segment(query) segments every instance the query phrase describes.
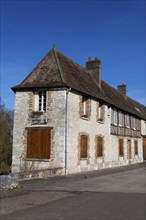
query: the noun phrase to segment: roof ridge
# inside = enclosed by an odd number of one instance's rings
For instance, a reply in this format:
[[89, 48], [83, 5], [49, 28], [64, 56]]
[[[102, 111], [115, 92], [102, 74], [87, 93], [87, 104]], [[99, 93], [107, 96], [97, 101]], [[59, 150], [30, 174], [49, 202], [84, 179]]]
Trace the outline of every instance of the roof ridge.
[[59, 63], [59, 62], [57, 55], [56, 51], [57, 53], [57, 51], [55, 47], [52, 48], [53, 50], [56, 61], [57, 67], [60, 74], [61, 79], [63, 83], [67, 86], [63, 77], [63, 72]]

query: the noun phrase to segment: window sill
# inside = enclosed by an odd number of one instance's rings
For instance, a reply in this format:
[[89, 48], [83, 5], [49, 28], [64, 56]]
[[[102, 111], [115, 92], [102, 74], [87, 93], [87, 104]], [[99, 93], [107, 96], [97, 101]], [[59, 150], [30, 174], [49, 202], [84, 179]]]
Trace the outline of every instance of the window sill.
[[34, 158], [26, 158], [23, 160], [28, 161], [37, 161], [41, 162], [39, 161], [44, 162], [50, 162], [51, 159], [42, 159], [38, 158], [40, 159]]
[[89, 117], [85, 116], [81, 116], [81, 119], [89, 121], [90, 120]]
[[98, 123], [103, 124], [104, 124], [104, 121], [102, 120], [98, 120]]

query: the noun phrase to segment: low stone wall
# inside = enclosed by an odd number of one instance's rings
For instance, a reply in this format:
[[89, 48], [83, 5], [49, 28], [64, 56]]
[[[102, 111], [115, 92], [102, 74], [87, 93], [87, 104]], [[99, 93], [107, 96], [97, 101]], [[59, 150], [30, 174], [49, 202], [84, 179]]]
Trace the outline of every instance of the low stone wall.
[[55, 176], [59, 176], [62, 175], [62, 169], [61, 167], [57, 167], [57, 168], [48, 169], [40, 170], [35, 170], [20, 172], [15, 173], [15, 177], [16, 176], [18, 180], [31, 179], [46, 178]]
[[17, 187], [18, 185], [17, 177], [14, 175], [1, 175], [0, 178], [0, 189], [7, 189]]

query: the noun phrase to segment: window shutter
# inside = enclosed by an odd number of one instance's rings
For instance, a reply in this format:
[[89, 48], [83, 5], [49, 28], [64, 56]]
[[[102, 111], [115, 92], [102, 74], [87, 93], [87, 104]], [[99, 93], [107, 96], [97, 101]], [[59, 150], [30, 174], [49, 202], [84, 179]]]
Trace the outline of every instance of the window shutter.
[[102, 157], [103, 155], [103, 138], [99, 136], [97, 139], [97, 157]]
[[81, 138], [81, 158], [87, 158], [87, 136], [86, 135], [82, 135]]
[[50, 134], [50, 129], [28, 129], [27, 136], [27, 157], [30, 158], [45, 159], [49, 159], [50, 157], [50, 143], [51, 139]]
[[135, 155], [139, 154], [138, 153], [138, 143], [135, 139], [134, 146], [135, 144]]
[[119, 139], [119, 156], [123, 156], [123, 139]]
[[32, 154], [32, 130], [30, 129], [28, 129], [27, 134], [27, 157], [30, 158]]

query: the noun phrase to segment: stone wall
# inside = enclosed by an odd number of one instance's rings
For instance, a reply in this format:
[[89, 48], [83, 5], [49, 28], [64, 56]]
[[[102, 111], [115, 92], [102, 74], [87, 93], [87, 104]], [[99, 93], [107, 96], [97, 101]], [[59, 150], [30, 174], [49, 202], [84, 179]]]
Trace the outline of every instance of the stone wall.
[[[33, 92], [16, 92], [15, 102], [14, 123], [13, 138], [13, 149], [12, 168], [12, 172], [21, 172], [31, 170], [37, 170], [55, 168], [59, 167], [62, 168], [62, 173], [64, 168], [64, 154], [65, 148], [64, 150], [65, 136], [65, 107], [66, 91], [48, 91], [47, 94], [48, 99], [47, 112], [47, 117], [48, 119], [46, 124], [36, 125], [32, 125], [30, 119], [29, 121], [29, 116], [30, 112], [34, 110], [34, 96]], [[51, 152], [50, 159], [46, 160], [40, 159], [29, 159], [26, 157], [27, 145], [27, 134], [26, 127], [51, 127]]]
[[[98, 110], [99, 102], [93, 99], [89, 103], [90, 110], [89, 118], [82, 118], [80, 113], [81, 103], [81, 96], [70, 91], [68, 95], [68, 112], [67, 119], [68, 117], [67, 138], [67, 173], [74, 173], [87, 170], [94, 170], [109, 167], [125, 165], [131, 163], [143, 162], [142, 138], [122, 137], [115, 135], [111, 135], [111, 108], [106, 105], [104, 107], [104, 121], [98, 121]], [[58, 168], [60, 169], [59, 174], [65, 174], [65, 136], [66, 138], [65, 129], [66, 99], [66, 90], [57, 90], [55, 91], [47, 91], [47, 120], [46, 124], [36, 125], [32, 124], [29, 116], [30, 112], [34, 111], [34, 93], [30, 91], [28, 92], [16, 92], [15, 107], [14, 118], [13, 149], [12, 172], [23, 172], [33, 170], [38, 170]], [[27, 130], [25, 129], [31, 127], [49, 127], [51, 130], [51, 150], [50, 159], [29, 159], [26, 157], [27, 145]], [[88, 155], [87, 159], [80, 159], [80, 135], [85, 133], [88, 137]], [[104, 147], [103, 157], [96, 158], [96, 136], [103, 136], [103, 149]], [[124, 157], [119, 157], [119, 138], [124, 139]], [[128, 160], [128, 140], [131, 140], [131, 146], [132, 158]], [[138, 155], [134, 156], [134, 140], [138, 140]], [[144, 132], [145, 126], [144, 121], [142, 127], [142, 132]]]
[[[95, 100], [91, 99], [91, 114], [89, 118], [81, 118], [80, 111], [80, 99], [81, 99], [79, 95], [73, 93], [69, 93], [69, 99], [68, 108], [69, 106], [68, 115], [68, 155], [67, 162], [68, 168], [67, 173], [71, 173], [83, 171], [88, 170], [99, 169], [109, 167], [125, 165], [131, 163], [135, 163], [143, 161], [142, 149], [141, 138], [123, 137], [115, 135], [111, 135], [111, 108], [105, 105], [104, 111], [105, 111], [104, 119], [103, 123], [97, 120], [98, 109], [99, 103]], [[80, 151], [80, 137], [79, 139], [80, 134], [87, 134], [89, 140], [88, 147], [88, 159], [80, 159], [79, 153]], [[104, 141], [104, 155], [100, 158], [96, 158], [96, 139], [95, 139], [97, 135], [102, 136]], [[119, 158], [119, 138], [122, 138], [124, 141], [124, 156]], [[129, 161], [127, 153], [128, 144], [128, 140], [131, 140], [131, 145], [132, 157]], [[138, 140], [138, 155], [134, 156], [134, 140]]]

